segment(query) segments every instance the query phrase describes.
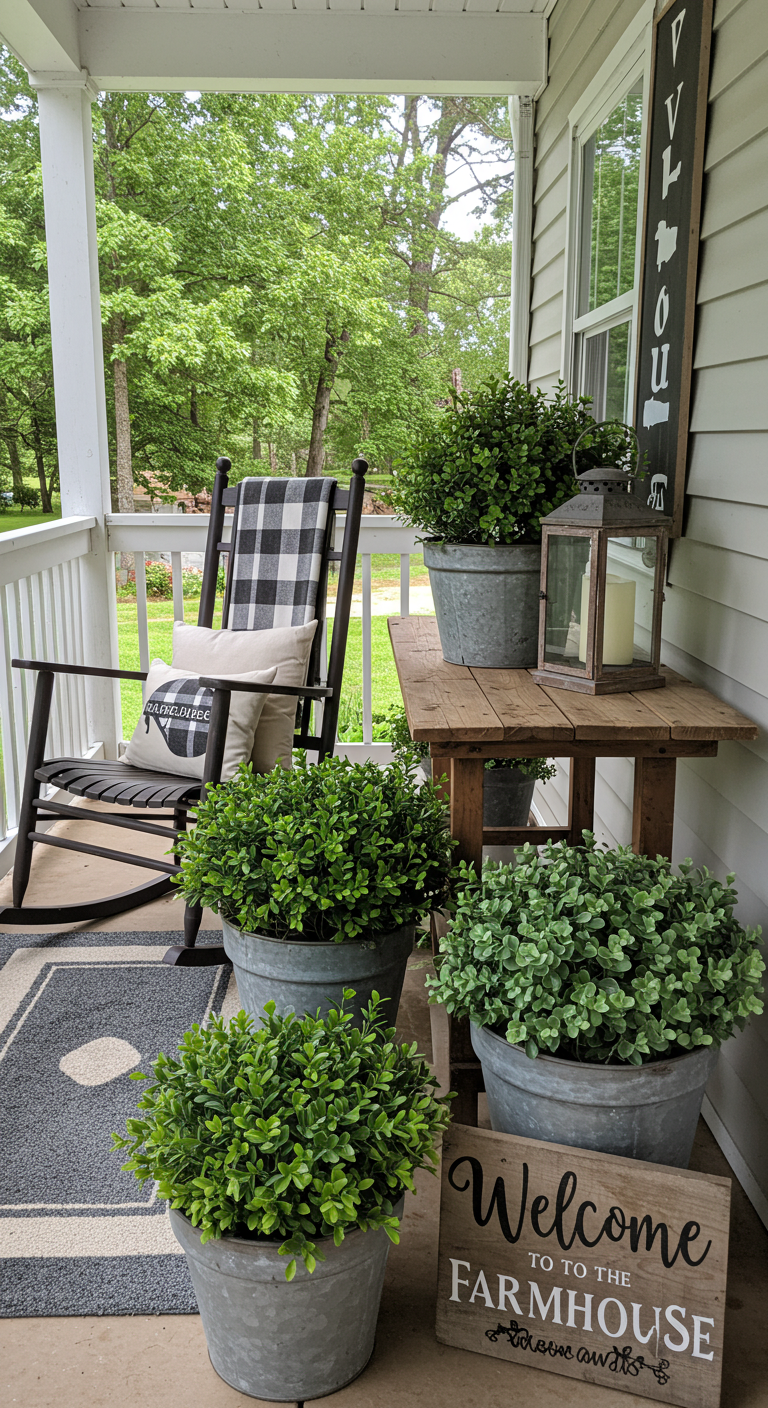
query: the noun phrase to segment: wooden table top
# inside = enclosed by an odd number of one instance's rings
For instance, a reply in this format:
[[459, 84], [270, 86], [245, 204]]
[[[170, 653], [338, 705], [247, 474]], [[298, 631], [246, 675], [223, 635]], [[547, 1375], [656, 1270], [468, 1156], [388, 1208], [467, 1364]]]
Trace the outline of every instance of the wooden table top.
[[471, 668], [444, 662], [434, 616], [389, 617], [389, 631], [412, 738], [430, 743], [491, 742], [596, 742], [626, 744], [635, 741], [666, 740], [712, 742], [729, 739], [754, 740], [760, 731], [751, 720], [706, 690], [663, 666], [668, 686], [634, 693], [593, 696], [536, 685], [527, 670]]

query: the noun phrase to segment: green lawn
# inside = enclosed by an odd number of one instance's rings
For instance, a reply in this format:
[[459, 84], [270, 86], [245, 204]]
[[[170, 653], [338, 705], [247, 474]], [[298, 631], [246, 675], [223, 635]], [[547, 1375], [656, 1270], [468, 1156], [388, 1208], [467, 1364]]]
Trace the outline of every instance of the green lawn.
[[53, 496], [53, 512], [49, 514], [44, 514], [38, 511], [14, 509], [0, 513], [0, 535], [7, 532], [15, 532], [22, 528], [26, 528], [40, 524], [53, 522], [61, 517], [61, 509], [59, 496]]

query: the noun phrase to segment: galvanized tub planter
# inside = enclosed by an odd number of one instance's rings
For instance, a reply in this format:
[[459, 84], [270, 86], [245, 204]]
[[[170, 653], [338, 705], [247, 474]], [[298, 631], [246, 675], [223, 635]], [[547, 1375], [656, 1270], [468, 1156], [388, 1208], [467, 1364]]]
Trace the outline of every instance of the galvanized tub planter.
[[263, 1009], [267, 1001], [274, 1000], [278, 1014], [294, 1013], [326, 1016], [331, 1007], [338, 1006], [346, 988], [354, 989], [356, 997], [346, 1003], [346, 1010], [352, 1012], [355, 1027], [362, 1024], [362, 1014], [374, 990], [386, 1001], [381, 1013], [388, 1024], [395, 1023], [408, 959], [414, 947], [415, 925], [407, 925], [395, 931], [341, 943], [278, 939], [269, 935], [244, 933], [222, 918], [224, 948], [233, 965], [242, 1008], [259, 1023], [263, 1023]]
[[[243, 1393], [268, 1401], [291, 1402], [315, 1399], [335, 1392], [360, 1375], [371, 1357], [390, 1241], [384, 1230], [352, 1231], [337, 1248], [330, 1237], [317, 1243], [325, 1257], [310, 1275], [299, 1257], [294, 1280], [285, 1281], [286, 1256], [278, 1256], [282, 1240], [262, 1241], [226, 1236], [201, 1244], [201, 1233], [181, 1211], [171, 1210], [172, 1229], [186, 1254], [213, 1368], [226, 1383]], [[402, 1199], [394, 1211], [396, 1216], [402, 1216]]]
[[528, 776], [518, 768], [497, 767], [484, 769], [483, 796], [483, 823], [485, 827], [522, 827], [527, 826], [536, 779]]
[[485, 546], [426, 541], [424, 545], [424, 562], [428, 569], [443, 657], [448, 662], [470, 666], [499, 668], [531, 668], [537, 664], [541, 545], [521, 544]]
[[641, 1066], [610, 1066], [566, 1060], [541, 1054], [533, 1060], [497, 1032], [471, 1023], [472, 1046], [481, 1062], [493, 1130], [681, 1168], [688, 1166], [705, 1088], [717, 1062], [720, 1049], [702, 1046], [693, 1052]]

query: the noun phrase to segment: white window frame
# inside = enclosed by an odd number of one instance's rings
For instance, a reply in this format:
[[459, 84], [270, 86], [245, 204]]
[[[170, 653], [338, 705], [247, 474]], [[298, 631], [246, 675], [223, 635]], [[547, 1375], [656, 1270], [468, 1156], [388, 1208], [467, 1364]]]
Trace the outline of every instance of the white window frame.
[[[631, 316], [629, 360], [629, 419], [633, 419], [633, 407], [638, 325], [638, 296], [642, 249], [643, 214], [650, 92], [653, 24], [655, 0], [646, 1], [569, 115], [569, 164], [566, 221], [567, 232], [563, 321], [561, 351], [561, 377], [571, 394], [579, 393], [575, 348], [577, 335], [598, 327], [603, 331], [627, 321], [627, 313]], [[581, 231], [583, 147], [640, 77], [643, 81], [642, 135], [640, 159], [638, 219], [635, 258], [635, 277], [633, 289], [588, 313], [577, 316], [578, 280]]]

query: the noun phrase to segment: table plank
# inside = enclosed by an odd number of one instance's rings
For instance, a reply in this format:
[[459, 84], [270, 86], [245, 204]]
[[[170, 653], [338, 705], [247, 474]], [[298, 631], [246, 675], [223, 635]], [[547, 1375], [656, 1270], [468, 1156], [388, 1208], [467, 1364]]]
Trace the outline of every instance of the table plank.
[[[544, 691], [574, 726], [575, 741], [645, 740], [670, 738], [670, 725], [650, 709], [640, 698], [630, 694], [590, 695], [544, 686]], [[657, 690], [646, 693], [662, 693], [667, 691]]]
[[573, 725], [539, 685], [534, 682], [527, 670], [495, 669], [472, 667], [470, 672], [479, 685], [504, 727], [504, 741], [560, 741], [573, 739]]
[[413, 738], [422, 741], [503, 741], [505, 729], [480, 686], [466, 667], [447, 663], [443, 659], [434, 617], [389, 617], [388, 627], [410, 730]]
[[757, 726], [747, 717], [703, 688], [690, 683], [675, 683], [661, 689], [646, 692], [642, 697], [645, 704], [661, 719], [670, 726], [672, 739], [757, 739], [759, 732]]

